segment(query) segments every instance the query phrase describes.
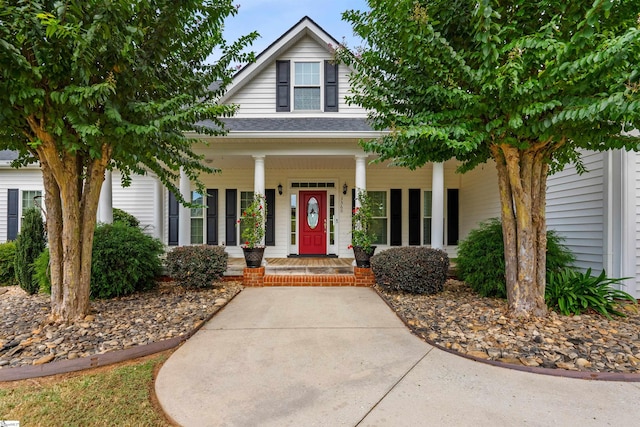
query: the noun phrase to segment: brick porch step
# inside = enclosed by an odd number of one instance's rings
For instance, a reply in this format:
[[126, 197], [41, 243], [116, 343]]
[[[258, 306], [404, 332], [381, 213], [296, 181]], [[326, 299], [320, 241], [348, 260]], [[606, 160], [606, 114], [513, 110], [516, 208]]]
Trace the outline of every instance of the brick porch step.
[[277, 274], [266, 274], [264, 277], [264, 286], [355, 286], [355, 276], [352, 271], [348, 274]]
[[258, 268], [244, 268], [242, 277], [243, 285], [249, 287], [274, 286], [373, 286], [375, 281], [373, 274], [370, 268], [364, 268], [352, 267], [351, 274], [266, 274], [265, 266]]

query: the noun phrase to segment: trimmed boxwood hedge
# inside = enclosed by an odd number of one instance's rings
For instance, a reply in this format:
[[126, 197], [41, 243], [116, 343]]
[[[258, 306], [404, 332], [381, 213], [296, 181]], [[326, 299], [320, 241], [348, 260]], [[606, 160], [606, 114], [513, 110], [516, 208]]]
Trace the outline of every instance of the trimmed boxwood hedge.
[[223, 247], [208, 245], [198, 245], [196, 246], [180, 246], [167, 253], [165, 264], [167, 274], [181, 286], [195, 288], [204, 288], [212, 286], [213, 282], [221, 277], [227, 268], [228, 255]]
[[446, 280], [449, 267], [449, 259], [447, 253], [441, 250], [423, 247], [398, 247], [388, 249], [377, 254], [370, 259], [377, 285], [386, 290], [399, 291], [417, 294], [434, 294], [442, 291]]

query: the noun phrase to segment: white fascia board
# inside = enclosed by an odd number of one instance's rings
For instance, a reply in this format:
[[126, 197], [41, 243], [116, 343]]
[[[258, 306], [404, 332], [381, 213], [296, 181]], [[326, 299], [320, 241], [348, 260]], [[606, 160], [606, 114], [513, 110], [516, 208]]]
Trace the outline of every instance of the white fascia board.
[[365, 132], [353, 132], [341, 131], [329, 132], [325, 131], [287, 132], [244, 131], [232, 131], [223, 136], [211, 136], [194, 132], [186, 132], [184, 135], [190, 138], [209, 139], [213, 140], [218, 139], [305, 139], [309, 138], [314, 139], [373, 139], [378, 138], [388, 133], [375, 131]]

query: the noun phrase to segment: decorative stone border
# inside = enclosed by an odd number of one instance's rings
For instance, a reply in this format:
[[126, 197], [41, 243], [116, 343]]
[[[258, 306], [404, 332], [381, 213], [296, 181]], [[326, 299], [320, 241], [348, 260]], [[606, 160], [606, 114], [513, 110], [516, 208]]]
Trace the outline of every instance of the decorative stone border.
[[[26, 366], [0, 369], [0, 382], [21, 380], [73, 372], [104, 366], [150, 355], [177, 347], [192, 336], [207, 322], [222, 309], [226, 306], [226, 304], [214, 311], [189, 332], [181, 336], [160, 341], [145, 345], [132, 347], [127, 349], [99, 354], [77, 359], [56, 361], [46, 364], [34, 366]], [[227, 301], [227, 305], [236, 296], [243, 290], [240, 290]]]
[[405, 318], [396, 312], [389, 302], [382, 296], [378, 290], [374, 288], [379, 297], [383, 300], [413, 334], [430, 345], [440, 350], [456, 356], [498, 367], [537, 374], [553, 376], [586, 380], [614, 381], [629, 382], [640, 382], [640, 374], [630, 373], [601, 372], [583, 371], [573, 371], [562, 369], [555, 369], [539, 367], [533, 367], [506, 363], [494, 360], [485, 359], [457, 352], [442, 346], [425, 337], [416, 334]]

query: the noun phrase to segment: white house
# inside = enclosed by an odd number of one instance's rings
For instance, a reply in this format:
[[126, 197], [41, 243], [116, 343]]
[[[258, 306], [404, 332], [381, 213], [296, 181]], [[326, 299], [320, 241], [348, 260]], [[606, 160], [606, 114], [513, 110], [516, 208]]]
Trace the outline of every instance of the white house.
[[[230, 133], [223, 137], [196, 136], [209, 143], [196, 148], [208, 164], [221, 169], [223, 173], [201, 177], [207, 188], [207, 195], [196, 194], [192, 185], [185, 177], [178, 183], [183, 197], [203, 203], [204, 209], [188, 209], [178, 205], [174, 197], [152, 176], [135, 177], [130, 188], [121, 188], [118, 172], [107, 175], [103, 188], [98, 220], [109, 221], [111, 204], [136, 216], [150, 233], [162, 239], [168, 246], [205, 243], [226, 246], [231, 257], [241, 257], [240, 231], [235, 221], [256, 192], [265, 194], [268, 207], [266, 257], [285, 257], [293, 255], [328, 255], [352, 257], [350, 248], [351, 216], [356, 189], [366, 189], [380, 207], [375, 216], [377, 243], [380, 248], [403, 245], [430, 245], [444, 248], [455, 256], [457, 244], [479, 221], [499, 214], [496, 172], [490, 165], [465, 175], [455, 174], [456, 160], [427, 166], [415, 171], [370, 162], [374, 159], [360, 148], [357, 141], [379, 136], [366, 122], [366, 110], [346, 103], [344, 98], [349, 92], [349, 67], [333, 63], [333, 47], [340, 43], [306, 16], [262, 52], [254, 63], [238, 71], [222, 102], [239, 104], [237, 116], [224, 120]], [[8, 167], [14, 153], [0, 153], [0, 241], [12, 240], [18, 229], [22, 210], [33, 204], [33, 196], [42, 194], [42, 179], [36, 167], [17, 170]], [[318, 214], [317, 223], [310, 224], [307, 218], [312, 210]]]
[[[306, 16], [262, 52], [255, 61], [237, 73], [222, 102], [240, 105], [236, 116], [224, 120], [230, 132], [224, 137], [197, 136], [208, 143], [195, 148], [208, 164], [220, 169], [222, 173], [200, 177], [208, 190], [206, 195], [197, 194], [184, 174], [178, 186], [184, 198], [202, 203], [204, 209], [189, 209], [179, 206], [174, 197], [152, 176], [136, 176], [129, 188], [121, 188], [118, 172], [107, 176], [101, 196], [98, 220], [109, 221], [111, 206], [123, 209], [139, 218], [150, 234], [157, 236], [168, 246], [206, 243], [225, 246], [231, 257], [242, 257], [240, 234], [236, 221], [256, 191], [266, 195], [268, 212], [265, 256], [273, 258], [310, 255], [353, 258], [350, 248], [351, 216], [356, 189], [366, 189], [380, 207], [374, 215], [379, 250], [394, 246], [421, 245], [445, 248], [451, 256], [455, 256], [458, 242], [483, 220], [500, 216], [497, 173], [493, 164], [489, 163], [463, 175], [455, 173], [458, 163], [454, 160], [439, 164], [429, 164], [415, 171], [371, 162], [374, 158], [362, 150], [357, 141], [379, 136], [366, 122], [366, 111], [344, 101], [349, 92], [348, 67], [333, 62], [333, 47], [339, 43]], [[640, 188], [636, 172], [638, 159], [634, 154], [613, 153], [593, 154], [602, 167], [593, 167], [588, 179], [569, 169], [550, 178], [548, 202], [549, 226], [567, 237], [567, 244], [577, 254], [580, 267], [591, 267], [597, 272], [604, 268], [612, 275], [637, 277]], [[0, 242], [13, 238], [18, 230], [21, 213], [42, 190], [42, 178], [37, 167], [17, 170], [8, 167], [13, 153], [0, 151]], [[640, 284], [634, 279], [635, 286], [625, 290], [640, 296]], [[613, 159], [618, 157], [627, 167], [619, 168]], [[614, 190], [617, 184], [627, 183], [623, 191]], [[592, 228], [598, 228], [599, 234], [587, 237]], [[594, 185], [585, 190], [585, 184], [592, 181]], [[583, 190], [588, 196], [580, 198]]]

